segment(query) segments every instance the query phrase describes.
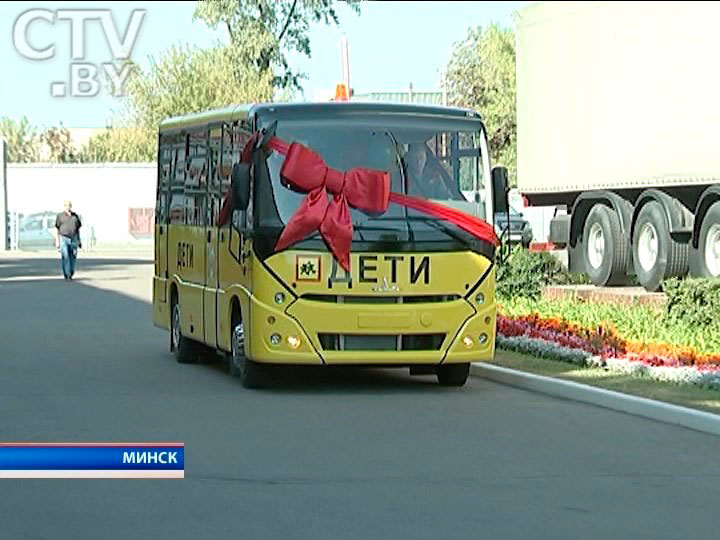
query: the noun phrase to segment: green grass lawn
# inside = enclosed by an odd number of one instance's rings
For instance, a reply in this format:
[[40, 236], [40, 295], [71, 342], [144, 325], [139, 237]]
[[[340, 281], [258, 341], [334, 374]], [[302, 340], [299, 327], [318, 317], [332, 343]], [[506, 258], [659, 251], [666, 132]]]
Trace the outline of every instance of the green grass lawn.
[[536, 357], [498, 349], [492, 364], [504, 367], [576, 382], [619, 392], [720, 414], [720, 391], [700, 388], [692, 385], [677, 385], [634, 376], [616, 373], [600, 368], [582, 368], [568, 363]]

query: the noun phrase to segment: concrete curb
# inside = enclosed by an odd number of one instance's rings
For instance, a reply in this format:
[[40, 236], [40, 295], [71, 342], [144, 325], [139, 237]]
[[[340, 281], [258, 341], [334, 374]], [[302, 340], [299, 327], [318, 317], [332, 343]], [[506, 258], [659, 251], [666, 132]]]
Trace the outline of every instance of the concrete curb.
[[470, 374], [485, 378], [492, 381], [565, 399], [582, 402], [663, 422], [715, 435], [720, 435], [720, 415], [705, 412], [603, 389], [577, 383], [524, 372], [484, 363], [472, 363]]

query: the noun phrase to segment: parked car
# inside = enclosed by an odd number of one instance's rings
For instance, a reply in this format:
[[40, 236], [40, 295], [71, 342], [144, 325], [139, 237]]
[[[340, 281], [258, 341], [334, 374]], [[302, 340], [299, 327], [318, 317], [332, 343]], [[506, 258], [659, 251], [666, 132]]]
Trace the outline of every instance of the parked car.
[[42, 249], [53, 248], [54, 244], [54, 238], [53, 231], [57, 214], [53, 212], [44, 212], [40, 213], [32, 214], [21, 218], [18, 229], [18, 249]]
[[[524, 247], [529, 247], [533, 237], [532, 229], [530, 224], [521, 213], [517, 212], [514, 208], [510, 207], [509, 212], [509, 216], [504, 212], [499, 212], [495, 213], [495, 229], [498, 236], [502, 236], [504, 241], [508, 241], [512, 244], [520, 244]], [[507, 235], [502, 233], [507, 230], [508, 224], [509, 220], [509, 239]]]
[[[25, 216], [20, 221], [18, 229], [18, 249], [50, 249], [54, 248], [54, 233], [57, 212], [46, 211]], [[80, 232], [83, 249], [87, 250], [93, 247], [96, 242], [94, 227], [83, 222]], [[82, 223], [83, 220], [82, 215], [78, 214]]]

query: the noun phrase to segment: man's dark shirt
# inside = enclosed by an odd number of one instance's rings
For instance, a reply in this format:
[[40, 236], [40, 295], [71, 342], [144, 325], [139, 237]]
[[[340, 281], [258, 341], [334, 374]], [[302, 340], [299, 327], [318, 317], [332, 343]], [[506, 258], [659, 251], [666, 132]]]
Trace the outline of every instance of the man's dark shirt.
[[77, 214], [73, 212], [69, 215], [65, 212], [63, 212], [57, 215], [55, 227], [58, 229], [60, 235], [70, 238], [76, 237], [81, 226], [81, 222]]

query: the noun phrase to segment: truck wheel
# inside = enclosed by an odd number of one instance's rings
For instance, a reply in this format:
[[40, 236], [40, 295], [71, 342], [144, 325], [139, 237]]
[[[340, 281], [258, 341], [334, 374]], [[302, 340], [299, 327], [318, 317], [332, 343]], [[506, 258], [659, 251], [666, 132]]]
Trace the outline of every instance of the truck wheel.
[[688, 245], [673, 240], [670, 235], [667, 218], [660, 203], [653, 201], [643, 206], [637, 218], [633, 233], [633, 251], [635, 270], [639, 283], [648, 291], [658, 291], [661, 287], [663, 280], [669, 277], [685, 275], [688, 268]]
[[172, 306], [171, 329], [171, 350], [173, 351], [178, 363], [187, 364], [196, 362], [196, 350], [193, 342], [182, 335], [181, 328], [181, 319], [180, 306], [176, 298], [173, 298]]
[[461, 364], [451, 364], [438, 366], [437, 373], [437, 377], [440, 384], [446, 386], [452, 386], [461, 387], [466, 383], [469, 373], [470, 363], [463, 363]]
[[698, 242], [698, 248], [692, 250], [690, 261], [691, 273], [694, 277], [720, 277], [720, 201], [711, 205], [706, 214], [702, 222], [699, 233]]
[[585, 272], [595, 286], [622, 284], [626, 279], [626, 270], [628, 262], [628, 243], [622, 233], [618, 217], [614, 210], [602, 204], [595, 204], [586, 218], [582, 243]]
[[262, 385], [263, 373], [262, 366], [246, 357], [244, 351], [244, 330], [242, 322], [237, 322], [234, 327], [231, 338], [231, 355], [229, 359], [230, 369], [231, 375], [240, 378], [242, 385], [246, 388], [258, 388]]

